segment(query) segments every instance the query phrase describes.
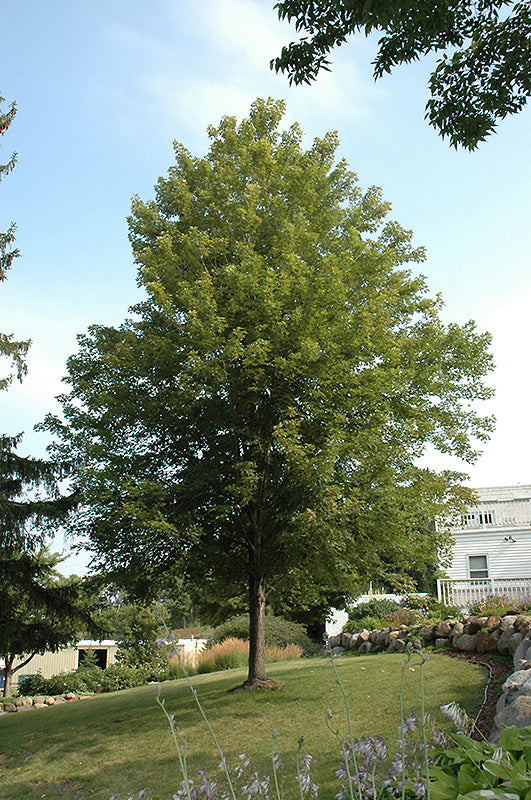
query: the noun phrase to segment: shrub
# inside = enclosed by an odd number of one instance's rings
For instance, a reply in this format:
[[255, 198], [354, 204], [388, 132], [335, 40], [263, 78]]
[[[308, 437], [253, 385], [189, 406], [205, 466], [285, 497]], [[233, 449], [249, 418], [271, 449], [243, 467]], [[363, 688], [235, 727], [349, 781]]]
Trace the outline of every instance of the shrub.
[[358, 631], [364, 628], [371, 629], [382, 627], [386, 627], [390, 624], [385, 618], [386, 616], [403, 610], [401, 605], [395, 600], [383, 599], [374, 599], [356, 606], [352, 606], [349, 610], [349, 619], [344, 628], [345, 631], [350, 632]]
[[470, 607], [470, 613], [481, 616], [504, 616], [512, 612], [521, 612], [527, 609], [529, 605], [529, 598], [522, 598], [517, 600], [511, 599], [502, 594], [496, 594], [487, 596]]
[[[266, 647], [278, 646], [282, 648], [291, 644], [299, 646], [305, 656], [312, 655], [322, 652], [320, 646], [311, 641], [302, 625], [268, 614], [265, 619], [265, 643]], [[249, 637], [249, 615], [240, 615], [229, 619], [215, 628], [212, 635], [207, 641], [207, 650], [228, 638], [233, 638], [248, 641]]]
[[[249, 642], [231, 637], [199, 653], [196, 671], [201, 674], [226, 669], [241, 668], [247, 666], [249, 650]], [[284, 647], [276, 645], [265, 648], [265, 658], [267, 663], [282, 660], [291, 660], [302, 657], [303, 653], [301, 646], [291, 644]]]

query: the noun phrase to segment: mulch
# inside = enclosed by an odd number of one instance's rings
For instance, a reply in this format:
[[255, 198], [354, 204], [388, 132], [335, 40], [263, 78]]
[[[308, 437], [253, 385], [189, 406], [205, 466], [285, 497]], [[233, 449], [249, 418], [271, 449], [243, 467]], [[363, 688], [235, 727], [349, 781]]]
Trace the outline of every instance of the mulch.
[[481, 665], [489, 665], [491, 673], [487, 677], [488, 683], [485, 700], [481, 708], [476, 724], [476, 729], [472, 734], [472, 738], [478, 740], [484, 737], [488, 739], [493, 726], [497, 702], [501, 694], [501, 687], [508, 676], [514, 672], [514, 668], [511, 658], [503, 659], [499, 656], [486, 653], [478, 654], [470, 654], [448, 651], [444, 654], [453, 658], [457, 658]]

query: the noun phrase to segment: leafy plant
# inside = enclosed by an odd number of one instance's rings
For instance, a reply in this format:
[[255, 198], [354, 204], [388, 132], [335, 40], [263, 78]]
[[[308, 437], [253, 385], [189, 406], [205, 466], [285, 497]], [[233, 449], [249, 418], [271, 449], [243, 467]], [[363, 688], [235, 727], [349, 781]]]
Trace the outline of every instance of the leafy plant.
[[503, 729], [498, 744], [483, 741], [477, 742], [462, 734], [455, 734], [451, 736], [455, 746], [441, 751], [434, 766], [429, 769], [431, 800], [462, 800], [468, 798], [476, 800], [527, 800], [531, 795], [531, 727], [519, 729], [513, 726]]
[[[283, 648], [290, 644], [299, 646], [305, 656], [314, 655], [321, 652], [320, 646], [311, 641], [302, 625], [268, 614], [265, 618], [265, 647], [277, 646]], [[249, 641], [249, 615], [240, 615], [229, 619], [215, 628], [206, 645], [207, 649], [229, 638], [233, 638], [245, 641]]]
[[530, 604], [528, 599], [524, 598], [516, 600], [508, 597], [502, 594], [494, 594], [487, 596], [471, 606], [470, 611], [471, 614], [483, 616], [505, 616], [509, 613], [520, 613], [528, 608]]

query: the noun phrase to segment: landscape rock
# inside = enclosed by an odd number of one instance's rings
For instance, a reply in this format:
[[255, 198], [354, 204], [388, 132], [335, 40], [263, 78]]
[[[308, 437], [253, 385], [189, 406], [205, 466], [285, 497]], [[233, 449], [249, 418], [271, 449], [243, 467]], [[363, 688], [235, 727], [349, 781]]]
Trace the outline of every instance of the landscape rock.
[[525, 615], [518, 615], [514, 623], [514, 627], [515, 631], [521, 633], [524, 637], [531, 629], [531, 616]]
[[65, 698], [61, 697], [56, 697], [54, 701], [54, 705], [64, 704], [67, 702]]
[[521, 634], [515, 634], [514, 629], [512, 625], [504, 628], [503, 629], [500, 623], [500, 637], [498, 641], [497, 647], [497, 651], [501, 654], [507, 654], [509, 651], [509, 642], [512, 636], [516, 636], [520, 637], [519, 641], [521, 641]]
[[520, 670], [511, 674], [506, 680], [502, 686], [502, 692], [509, 692], [522, 686], [530, 677], [529, 671], [525, 670]]
[[45, 703], [37, 702], [34, 701], [33, 706], [35, 709], [39, 709], [48, 708], [48, 707]]
[[371, 642], [370, 641], [366, 641], [361, 644], [361, 645], [358, 650], [358, 653], [362, 654], [366, 654], [370, 652], [371, 652], [373, 646]]
[[36, 695], [33, 699], [33, 705], [42, 704], [44, 704], [45, 697], [44, 696]]
[[3, 708], [4, 712], [9, 712], [13, 713], [18, 711], [18, 707], [14, 704], [16, 703], [9, 702], [5, 703], [4, 702]]
[[522, 662], [526, 660], [530, 660], [531, 653], [527, 655], [528, 650], [531, 648], [531, 635], [528, 633], [523, 636], [523, 637], [516, 649], [513, 656], [513, 663], [516, 669], [518, 669]]
[[494, 722], [495, 726], [498, 730], [506, 726], [515, 726], [519, 728], [525, 727], [531, 724], [531, 696], [519, 696], [510, 705], [506, 705], [504, 709], [498, 714], [496, 714]]
[[463, 633], [467, 635], [473, 635], [477, 633], [483, 626], [482, 620], [486, 620], [486, 618], [472, 616], [468, 618], [468, 619], [464, 627]]
[[449, 639], [447, 638], [436, 638], [434, 644], [436, 648], [441, 649], [447, 649], [451, 647], [451, 643]]
[[390, 643], [386, 651], [390, 653], [393, 652], [401, 652], [405, 649], [406, 645], [405, 641], [401, 638], [397, 638]]
[[328, 645], [330, 649], [340, 646], [341, 640], [341, 634], [336, 634], [338, 635], [331, 636], [328, 641]]
[[508, 615], [501, 618], [500, 623], [500, 628], [503, 632], [509, 628], [514, 627], [514, 623], [518, 615]]
[[25, 707], [29, 707], [33, 705], [33, 699], [28, 697], [24, 698], [22, 698], [22, 705]]
[[375, 636], [374, 644], [377, 646], [382, 646], [386, 644], [386, 640], [390, 632], [389, 628], [384, 630], [380, 631], [376, 637]]
[[469, 652], [475, 650], [477, 641], [477, 634], [470, 634], [464, 633], [459, 636], [455, 637], [454, 642], [454, 647], [458, 650], [464, 652]]
[[350, 646], [351, 638], [351, 634], [349, 633], [343, 632], [340, 636], [340, 645], [345, 648], [349, 648]]
[[382, 629], [375, 629], [370, 633], [370, 637], [369, 641], [374, 644], [375, 644], [378, 637], [382, 632]]
[[444, 622], [436, 625], [434, 631], [434, 638], [437, 639], [444, 638], [448, 638], [452, 630], [452, 626], [449, 622]]
[[362, 629], [359, 633], [358, 638], [358, 643], [362, 643], [366, 642], [370, 640], [370, 633], [371, 632], [366, 629]]
[[502, 617], [494, 615], [487, 618], [486, 627], [491, 628], [498, 627], [500, 623]]
[[509, 655], [514, 656], [516, 650], [523, 638], [522, 633], [514, 633], [509, 637], [508, 650]]
[[349, 647], [352, 649], [355, 649], [359, 643], [359, 633], [354, 633], [351, 635]]
[[73, 692], [70, 692], [65, 695], [65, 699], [68, 701], [75, 700], [77, 699], [77, 695]]
[[489, 653], [497, 651], [497, 646], [500, 636], [499, 631], [492, 632], [486, 627], [478, 632], [477, 637], [476, 649], [478, 653]]
[[426, 643], [434, 641], [434, 626], [423, 626], [418, 632], [419, 637]]
[[461, 622], [456, 622], [452, 628], [449, 636], [450, 636], [451, 639], [456, 637], [462, 635], [464, 631], [464, 624]]
[[391, 630], [393, 631], [389, 631], [385, 639], [384, 643], [387, 648], [393, 641], [394, 641], [399, 638], [400, 632], [397, 630]]
[[48, 706], [54, 705], [55, 701], [54, 697], [49, 696], [44, 699], [44, 703]]

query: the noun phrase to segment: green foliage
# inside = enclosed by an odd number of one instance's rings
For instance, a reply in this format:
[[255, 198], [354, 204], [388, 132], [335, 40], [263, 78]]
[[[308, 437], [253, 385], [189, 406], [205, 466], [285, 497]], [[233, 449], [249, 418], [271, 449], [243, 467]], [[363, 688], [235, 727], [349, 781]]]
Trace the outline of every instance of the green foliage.
[[[0, 332], [0, 357], [5, 357], [12, 364], [13, 370], [0, 378], [0, 390], [6, 388], [15, 376], [20, 381], [27, 371], [25, 359], [30, 343], [29, 341], [15, 341], [12, 336]], [[19, 256], [19, 251], [13, 247], [16, 227], [12, 222], [4, 233], [0, 231], [0, 282], [5, 280], [7, 272], [11, 266], [14, 259]], [[16, 114], [16, 106], [14, 102], [5, 113], [0, 109], [0, 137], [6, 134]], [[14, 169], [18, 155], [14, 152], [8, 162], [0, 165], [0, 182]], [[0, 108], [5, 99], [0, 96]]]
[[438, 766], [430, 767], [430, 792], [432, 800], [460, 800], [465, 797], [471, 800], [527, 800], [531, 791], [531, 728], [508, 727], [502, 730], [499, 743], [495, 744], [485, 741], [477, 742], [463, 735], [452, 735], [455, 747], [444, 750], [436, 762]]
[[139, 603], [122, 605], [117, 611], [115, 621], [115, 633], [119, 648], [116, 657], [117, 661], [124, 665], [148, 667], [152, 669], [166, 669], [166, 657], [162, 648], [157, 645], [156, 640], [160, 627], [166, 624], [168, 620], [168, 614], [160, 604], [153, 604], [147, 605]]
[[529, 598], [512, 599], [502, 594], [490, 595], [477, 602], [470, 607], [470, 613], [475, 615], [484, 616], [505, 616], [508, 614], [523, 614], [528, 613], [531, 609], [531, 602]]
[[[313, 655], [320, 652], [321, 648], [310, 640], [305, 631], [303, 626], [273, 615], [267, 614], [265, 618], [265, 646], [270, 647], [276, 646], [283, 647], [292, 644], [299, 646], [305, 655]], [[212, 634], [207, 641], [207, 647], [211, 647], [229, 638], [233, 638], [245, 641], [249, 641], [249, 615], [241, 615], [229, 619], [215, 628]]]
[[328, 55], [334, 47], [343, 44], [351, 34], [379, 32], [379, 52], [374, 62], [374, 78], [379, 79], [399, 64], [411, 62], [430, 52], [446, 50], [430, 76], [429, 85], [431, 96], [426, 108], [426, 118], [455, 148], [459, 145], [472, 150], [495, 129], [497, 121], [523, 109], [531, 92], [531, 15], [528, 3], [509, 3], [504, 0], [446, 0], [442, 3], [434, 0], [418, 0], [413, 4], [403, 4], [400, 0], [354, 3], [343, 0], [331, 3], [326, 0], [281, 0], [275, 4], [280, 18], [295, 21], [296, 29], [310, 35], [283, 48], [280, 56], [271, 61], [271, 67], [287, 73], [291, 83], [312, 82], [321, 69], [329, 70]]
[[0, 653], [5, 660], [4, 672], [5, 678], [4, 695], [9, 694], [12, 674], [25, 666], [29, 659], [13, 668], [15, 656], [30, 655], [56, 649], [78, 638], [80, 627], [89, 628], [97, 635], [97, 628], [93, 625], [83, 581], [75, 577], [67, 579], [57, 573], [55, 567], [62, 558], [43, 549], [34, 554], [0, 549]]
[[433, 597], [412, 594], [404, 597], [400, 602], [389, 599], [374, 599], [349, 609], [349, 618], [344, 627], [345, 632], [357, 632], [364, 628], [369, 630], [391, 626], [398, 627], [403, 624], [409, 627], [425, 623], [429, 624], [438, 621], [460, 618], [463, 614], [458, 606], [447, 606]]
[[[389, 599], [373, 599], [368, 602], [353, 606], [348, 609], [349, 618], [344, 627], [345, 632], [354, 632], [366, 628], [370, 630], [377, 628], [386, 626], [385, 617], [394, 613], [398, 613], [403, 610], [399, 602]], [[392, 624], [388, 622], [387, 625]]]
[[59, 675], [46, 679], [41, 676], [30, 676], [19, 682], [19, 694], [29, 696], [38, 694], [54, 696], [63, 695], [69, 692], [73, 692], [79, 695], [110, 692], [144, 685], [150, 681], [161, 681], [170, 679], [170, 672], [161, 670], [157, 671], [139, 666], [116, 663], [110, 665], [104, 670], [96, 666], [82, 666], [77, 670], [63, 675]]
[[467, 499], [457, 473], [434, 473], [416, 465], [426, 445], [470, 460], [476, 456], [471, 441], [488, 439], [491, 421], [478, 415], [476, 400], [491, 396], [483, 381], [491, 368], [488, 335], [478, 335], [473, 323], [445, 325], [439, 317], [440, 299], [429, 299], [425, 281], [407, 268], [425, 256], [412, 246], [412, 234], [386, 218], [389, 208], [375, 187], [363, 192], [345, 162], [337, 159], [338, 136], [330, 133], [303, 150], [303, 133], [296, 124], [282, 131], [283, 102], [256, 100], [242, 123], [228, 116], [208, 132], [212, 142], [206, 157], [195, 157], [176, 142], [175, 163], [156, 186], [154, 201], [134, 199], [128, 228], [145, 298], [119, 328], [92, 326], [67, 364], [70, 392], [62, 396], [64, 420], [48, 417], [45, 427], [57, 436], [56, 455], [79, 465], [75, 484], [83, 505], [76, 523], [117, 582], [140, 593], [150, 593], [165, 570], [179, 567], [190, 582], [198, 575], [207, 596], [224, 607], [245, 595], [251, 617], [250, 682], [266, 676], [259, 640], [267, 597], [280, 590], [301, 604], [335, 586], [335, 593], [347, 597], [361, 581], [374, 578], [402, 583], [412, 570], [433, 562], [446, 534], [432, 530], [433, 517], [462, 507]]

